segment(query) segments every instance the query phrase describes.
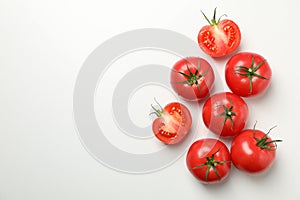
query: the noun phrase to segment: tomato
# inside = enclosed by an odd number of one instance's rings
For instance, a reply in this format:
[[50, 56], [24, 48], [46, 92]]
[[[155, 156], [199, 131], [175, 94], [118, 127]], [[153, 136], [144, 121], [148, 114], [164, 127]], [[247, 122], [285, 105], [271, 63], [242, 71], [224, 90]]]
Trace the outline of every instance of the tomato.
[[229, 174], [231, 166], [231, 160], [229, 151], [225, 144], [219, 140], [207, 138], [208, 139], [201, 139], [193, 143], [189, 149], [187, 154], [186, 161], [187, 166], [192, 175], [201, 182], [206, 183], [214, 183], [219, 182], [225, 179]]
[[153, 132], [158, 139], [162, 142], [166, 144], [174, 144], [180, 142], [188, 133], [191, 127], [192, 123], [192, 118], [190, 112], [186, 106], [178, 102], [174, 102], [167, 104], [163, 109], [160, 105], [160, 109], [156, 109], [153, 105], [152, 108], [156, 111], [152, 113], [157, 114], [157, 118], [153, 121], [152, 128]]
[[245, 101], [240, 97], [232, 93], [228, 92], [218, 93], [213, 95], [204, 103], [202, 111], [203, 120], [205, 125], [209, 129], [214, 133], [221, 136], [233, 136], [239, 133], [244, 127], [246, 123], [248, 115], [248, 107]]
[[267, 61], [261, 56], [255, 53], [246, 52], [242, 52], [237, 54], [230, 58], [226, 65], [225, 75], [227, 84], [231, 91], [236, 94], [240, 96], [246, 97], [255, 96], [264, 93], [270, 84], [272, 73], [271, 69]]
[[241, 33], [239, 28], [237, 24], [231, 20], [225, 19], [221, 20], [222, 15], [216, 22], [216, 10], [215, 8], [213, 18], [211, 21], [207, 18], [203, 12], [202, 13], [207, 21], [208, 21], [209, 25], [203, 26], [199, 32], [198, 37], [198, 42], [201, 49], [207, 54], [213, 57], [218, 57], [223, 56], [229, 54], [233, 52], [237, 49], [240, 44], [241, 38]]
[[189, 57], [180, 60], [176, 62], [172, 69], [170, 78], [172, 87], [177, 94], [182, 98], [186, 100], [201, 100], [207, 96], [213, 87], [214, 82], [215, 78], [213, 70], [210, 64], [204, 59], [197, 57]]
[[274, 161], [276, 153], [276, 149], [277, 147], [276, 142], [280, 142], [282, 140], [272, 140], [268, 135], [270, 131], [266, 134], [263, 131], [252, 129], [248, 129], [243, 131], [237, 136], [234, 139], [231, 146], [231, 155], [232, 161], [236, 168], [249, 173], [259, 173], [265, 171], [270, 168]]

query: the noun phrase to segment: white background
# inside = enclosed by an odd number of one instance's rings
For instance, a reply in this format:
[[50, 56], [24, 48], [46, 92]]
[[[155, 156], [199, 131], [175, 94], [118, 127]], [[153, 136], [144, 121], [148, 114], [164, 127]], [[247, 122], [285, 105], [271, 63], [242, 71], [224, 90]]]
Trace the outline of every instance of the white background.
[[[73, 199], [128, 199], [132, 200], [173, 199], [246, 199], [300, 199], [299, 151], [299, 134], [298, 121], [300, 112], [299, 67], [297, 62], [300, 31], [298, 24], [298, 10], [300, 5], [297, 0], [249, 1], [217, 0], [153, 0], [149, 1], [139, 0], [112, 0], [108, 1], [94, 0], [29, 0], [25, 1], [9, 0], [1, 0], [0, 5], [0, 134], [0, 200]], [[271, 87], [265, 95], [259, 98], [247, 100], [250, 110], [249, 125], [259, 120], [258, 128], [266, 130], [274, 125], [279, 125], [273, 132], [273, 137], [285, 140], [279, 146], [276, 162], [269, 172], [258, 176], [250, 176], [233, 169], [229, 178], [226, 182], [216, 185], [202, 185], [195, 180], [186, 169], [184, 156], [174, 164], [156, 173], [137, 175], [126, 174], [114, 171], [100, 164], [89, 155], [82, 145], [76, 131], [73, 119], [72, 96], [76, 77], [84, 60], [98, 45], [117, 34], [137, 28], [161, 28], [175, 31], [196, 40], [199, 29], [206, 23], [200, 11], [201, 9], [210, 16], [216, 6], [219, 14], [225, 13], [239, 25], [242, 32], [242, 41], [240, 50], [258, 52], [267, 59], [273, 70], [273, 78]], [[221, 75], [228, 58], [214, 60], [216, 68]]]

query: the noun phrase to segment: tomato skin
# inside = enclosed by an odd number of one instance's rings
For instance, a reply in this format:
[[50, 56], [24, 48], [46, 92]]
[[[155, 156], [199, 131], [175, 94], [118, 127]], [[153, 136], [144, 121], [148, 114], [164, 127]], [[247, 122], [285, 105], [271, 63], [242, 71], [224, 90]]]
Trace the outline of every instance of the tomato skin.
[[241, 34], [240, 30], [238, 26], [234, 21], [226, 19], [222, 20], [217, 24], [215, 25], [209, 25], [203, 26], [199, 32], [198, 37], [198, 43], [201, 49], [207, 54], [212, 57], [219, 57], [227, 55], [232, 53], [237, 50], [240, 44], [241, 40]]
[[[245, 101], [240, 97], [232, 93], [228, 92], [221, 92], [223, 93], [218, 93], [211, 96], [204, 104], [202, 111], [202, 115], [204, 123], [208, 129], [217, 135], [222, 136], [233, 136], [239, 133], [245, 126], [248, 116], [248, 107]], [[231, 115], [231, 120], [229, 116], [225, 121], [226, 115], [220, 115], [225, 113], [224, 106], [228, 109], [232, 106]]]
[[[269, 169], [272, 165], [274, 161], [276, 154], [274, 144], [269, 144], [269, 146], [273, 148], [270, 150], [260, 148], [262, 147], [257, 146], [257, 142], [253, 136], [260, 139], [267, 135], [265, 133], [259, 130], [244, 130], [237, 136], [234, 139], [231, 146], [231, 155], [232, 161], [236, 168], [245, 172], [250, 173], [260, 173], [265, 171]], [[272, 140], [268, 135], [267, 142]]]
[[[272, 71], [267, 61], [260, 55], [255, 53], [247, 52], [243, 52], [236, 54], [229, 59], [226, 65], [225, 74], [226, 82], [231, 91], [236, 94], [243, 97], [250, 97], [259, 95], [264, 93], [267, 89], [269, 87], [272, 76]], [[244, 66], [248, 68], [252, 65], [252, 58], [254, 58], [254, 62], [253, 65], [257, 67], [260, 62], [264, 63], [254, 72], [257, 74], [265, 78], [260, 78], [253, 75], [252, 82], [252, 89], [250, 85], [250, 81], [249, 77], [238, 74], [240, 73], [245, 74], [246, 72], [241, 70], [238, 66]]]
[[[204, 139], [201, 139], [193, 143], [190, 147], [187, 154], [186, 161], [187, 166], [192, 175], [198, 180], [203, 183], [216, 183], [221, 181], [225, 179], [229, 175], [231, 166], [230, 155], [229, 151], [225, 144], [219, 140], [208, 138]], [[214, 168], [209, 169], [208, 177], [206, 179], [206, 173], [208, 166], [204, 166], [199, 168], [194, 168], [201, 165], [202, 165], [207, 161], [206, 157], [212, 157], [212, 154], [214, 154], [214, 159], [219, 162], [224, 162], [221, 164], [217, 164], [215, 167], [220, 176], [219, 178], [213, 169]]]
[[[197, 57], [189, 57], [180, 60], [174, 64], [172, 69], [170, 78], [172, 87], [177, 94], [182, 98], [189, 101], [201, 100], [207, 96], [210, 92], [213, 87], [214, 82], [215, 78], [214, 72], [211, 66], [205, 59]], [[190, 76], [190, 72], [194, 74], [198, 76], [196, 79], [197, 83], [193, 84], [192, 85], [188, 83], [188, 77], [181, 74], [179, 72], [183, 73]], [[198, 73], [196, 74], [197, 70], [198, 68]], [[183, 82], [186, 83], [179, 84]]]
[[161, 116], [160, 116], [153, 121], [152, 126], [153, 133], [154, 133], [157, 139], [166, 144], [175, 144], [183, 140], [186, 135], [188, 134], [192, 124], [192, 117], [188, 108], [184, 105], [178, 102], [173, 102], [166, 105], [161, 112]]

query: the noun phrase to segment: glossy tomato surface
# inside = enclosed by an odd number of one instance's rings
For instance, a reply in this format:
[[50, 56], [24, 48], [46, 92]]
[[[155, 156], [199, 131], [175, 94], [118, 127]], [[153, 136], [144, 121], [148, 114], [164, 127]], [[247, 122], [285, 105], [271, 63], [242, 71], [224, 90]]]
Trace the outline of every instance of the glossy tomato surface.
[[199, 32], [198, 37], [198, 42], [201, 49], [207, 54], [213, 57], [218, 57], [230, 54], [236, 50], [240, 44], [241, 38], [241, 34], [240, 30], [238, 26], [234, 21], [227, 19], [219, 20], [217, 21], [215, 17], [216, 15], [216, 9], [215, 9], [213, 18], [211, 21], [203, 14], [207, 21], [208, 21], [209, 25], [203, 26]]
[[231, 166], [230, 155], [229, 151], [225, 144], [219, 140], [207, 138], [205, 139], [201, 139], [193, 143], [189, 149], [186, 159], [186, 163], [189, 170], [194, 177], [203, 183], [214, 183], [219, 182], [225, 179], [229, 174]]
[[259, 173], [264, 171], [270, 168], [274, 161], [276, 154], [276, 145], [274, 141], [267, 135], [263, 132], [259, 130], [249, 130], [251, 129], [242, 131], [238, 136], [237, 135], [234, 139], [231, 146], [231, 155], [232, 161], [236, 168], [249, 173]]
[[158, 109], [152, 108], [156, 110], [155, 111], [154, 113], [158, 116], [153, 122], [152, 127], [153, 132], [158, 139], [162, 142], [166, 144], [174, 144], [179, 142], [188, 134], [192, 124], [192, 117], [188, 108], [184, 105], [178, 102], [174, 102], [166, 105], [164, 108]]
[[176, 62], [172, 69], [170, 78], [172, 87], [177, 94], [182, 98], [186, 100], [201, 100], [207, 96], [210, 92], [213, 87], [214, 81], [215, 79], [214, 72], [211, 66], [205, 59], [197, 57], [189, 57], [180, 60]]
[[245, 126], [248, 116], [248, 107], [245, 101], [240, 97], [232, 93], [227, 92], [218, 93], [213, 95], [205, 101], [202, 111], [202, 115], [204, 123], [208, 129], [217, 135], [224, 136], [233, 136], [239, 133]]
[[225, 74], [226, 82], [231, 91], [239, 96], [248, 97], [260, 95], [266, 91], [270, 84], [271, 79], [272, 75], [272, 71], [267, 61], [260, 55], [255, 53], [245, 52], [240, 53], [236, 54], [229, 59], [226, 66]]

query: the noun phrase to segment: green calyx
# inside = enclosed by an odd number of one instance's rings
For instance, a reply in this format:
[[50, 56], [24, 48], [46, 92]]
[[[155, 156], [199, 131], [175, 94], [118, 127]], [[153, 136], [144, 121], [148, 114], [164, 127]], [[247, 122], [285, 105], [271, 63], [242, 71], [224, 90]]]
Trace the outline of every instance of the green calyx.
[[205, 177], [207, 181], [208, 180], [209, 172], [211, 168], [212, 168], [219, 179], [221, 179], [221, 177], [219, 173], [216, 168], [217, 165], [223, 164], [231, 161], [219, 161], [215, 160], [215, 154], [221, 149], [217, 149], [219, 150], [214, 153], [213, 153], [211, 157], [206, 156], [206, 162], [200, 165], [193, 168], [191, 169], [196, 169], [201, 168], [207, 166]]
[[211, 26], [217, 26], [219, 23], [222, 17], [224, 16], [228, 17], [227, 16], [226, 14], [221, 15], [217, 21], [216, 18], [216, 10], [217, 8], [214, 9], [214, 14], [212, 19], [210, 21], [208, 18], [203, 12], [204, 11], [201, 11], [204, 17]]
[[[253, 136], [257, 143], [255, 144], [262, 149], [271, 150], [276, 150], [277, 148], [277, 142], [282, 142], [282, 140], [274, 140], [268, 141], [268, 135], [271, 131], [271, 130], [275, 128], [277, 126], [275, 126], [270, 129], [269, 130], [266, 134], [265, 136], [260, 139], [254, 136], [255, 126], [256, 128], [256, 122], [253, 129]], [[275, 145], [270, 145], [270, 144], [274, 144]]]
[[224, 110], [223, 112], [217, 115], [218, 116], [224, 116], [224, 118], [223, 123], [225, 124], [228, 119], [231, 121], [233, 127], [234, 125], [233, 115], [234, 116], [236, 116], [236, 114], [233, 110], [233, 104], [231, 100], [230, 103], [231, 104], [229, 108], [228, 108], [224, 105], [216, 105], [218, 106], [222, 106]]
[[257, 66], [254, 66], [254, 56], [252, 56], [251, 66], [250, 67], [242, 66], [237, 66], [236, 69], [235, 73], [241, 75], [239, 76], [244, 76], [249, 78], [250, 89], [249, 93], [251, 94], [253, 89], [253, 77], [256, 77], [262, 79], [268, 80], [269, 79], [256, 73], [257, 70], [264, 64], [265, 60], [262, 61], [257, 64]]
[[160, 109], [155, 108], [155, 105], [154, 107], [152, 103], [151, 106], [154, 111], [155, 112], [152, 112], [148, 115], [154, 114], [158, 117], [164, 116], [162, 115], [164, 114], [162, 106], [160, 105], [156, 99], [155, 97], [154, 100], [159, 108]]
[[199, 58], [196, 71], [194, 72], [196, 73], [192, 73], [192, 70], [191, 72], [187, 59], [186, 65], [188, 73], [184, 73], [179, 71], [173, 71], [180, 74], [186, 78], [186, 80], [181, 82], [170, 82], [173, 84], [187, 84], [191, 86], [196, 85], [199, 91], [201, 91], [200, 88], [200, 86], [199, 79], [205, 76], [208, 72], [208, 70], [202, 74], [200, 74], [200, 58]]

